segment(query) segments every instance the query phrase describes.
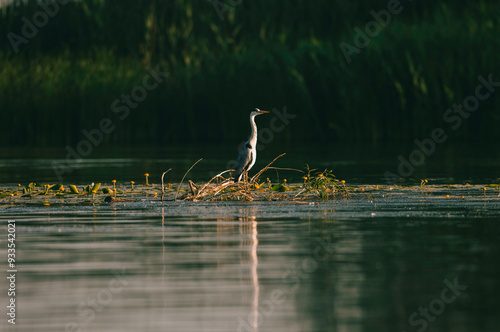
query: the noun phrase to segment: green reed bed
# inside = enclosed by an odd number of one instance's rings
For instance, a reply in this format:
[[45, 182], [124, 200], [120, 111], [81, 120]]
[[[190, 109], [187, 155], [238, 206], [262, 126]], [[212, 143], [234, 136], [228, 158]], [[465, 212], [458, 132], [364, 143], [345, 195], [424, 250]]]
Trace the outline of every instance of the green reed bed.
[[[6, 135], [0, 144], [56, 146], [63, 144], [76, 144], [82, 137], [81, 130], [95, 128], [103, 117], [110, 118], [119, 125], [114, 133], [103, 138], [106, 144], [168, 144], [227, 141], [241, 139], [239, 129], [233, 125], [241, 122], [243, 112], [254, 107], [286, 109], [300, 117], [275, 138], [278, 145], [284, 142], [365, 141], [395, 141], [426, 137], [433, 128], [446, 125], [442, 116], [446, 110], [475, 92], [478, 77], [492, 74], [496, 82], [500, 80], [500, 62], [496, 61], [500, 42], [500, 7], [496, 2], [480, 1], [463, 10], [463, 3], [409, 5], [398, 15], [348, 63], [339, 46], [340, 42], [354, 43], [354, 27], [362, 27], [371, 20], [370, 11], [384, 8], [386, 2], [336, 8], [334, 2], [313, 6], [299, 0], [302, 16], [284, 2], [277, 4], [244, 1], [242, 5], [227, 13], [225, 21], [221, 22], [210, 3], [193, 4], [181, 0], [177, 6], [153, 9], [147, 6], [143, 9], [142, 34], [123, 41], [109, 31], [122, 32], [123, 27], [115, 27], [98, 11], [106, 9], [95, 2], [95, 16], [86, 16], [93, 42], [84, 38], [76, 39], [77, 47], [67, 47], [62, 36], [51, 34], [51, 38], [62, 38], [60, 45], [48, 51], [37, 43], [47, 37], [42, 33], [30, 43], [26, 52], [12, 54], [7, 44], [0, 48], [0, 99], [3, 109], [0, 115], [0, 128]], [[487, 142], [500, 138], [498, 129], [500, 100], [494, 92], [458, 130], [446, 130], [450, 138]], [[155, 89], [122, 121], [111, 110], [112, 102], [141, 83], [149, 68], [158, 66], [170, 76]], [[87, 15], [84, 8], [74, 12]], [[352, 11], [350, 17], [341, 11]], [[265, 9], [266, 15], [257, 15]]]

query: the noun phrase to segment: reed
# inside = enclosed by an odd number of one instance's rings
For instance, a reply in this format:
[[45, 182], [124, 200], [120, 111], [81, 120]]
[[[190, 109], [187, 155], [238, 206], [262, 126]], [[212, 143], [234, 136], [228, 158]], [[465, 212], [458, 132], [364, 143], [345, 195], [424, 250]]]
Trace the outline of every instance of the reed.
[[[358, 1], [354, 3], [327, 1], [313, 4], [309, 1], [245, 1], [227, 14], [222, 23], [210, 2], [180, 0], [175, 2], [145, 1], [94, 1], [74, 2], [62, 8], [55, 21], [39, 32], [19, 54], [14, 54], [6, 37], [0, 40], [0, 129], [5, 135], [0, 145], [54, 146], [78, 143], [83, 138], [82, 130], [95, 128], [101, 119], [107, 117], [114, 121], [116, 128], [112, 135], [105, 135], [103, 142], [110, 145], [208, 143], [242, 139], [234, 125], [257, 103], [263, 108], [287, 108], [302, 119], [290, 124], [275, 140], [275, 144], [324, 141], [363, 142], [409, 141], [427, 136], [433, 128], [447, 125], [442, 121], [445, 110], [474, 92], [478, 76], [491, 74], [500, 81], [500, 62], [496, 61], [500, 42], [500, 4], [494, 1], [460, 2], [420, 2], [409, 5], [348, 64], [339, 47], [341, 41], [353, 42], [355, 26], [362, 27], [371, 19], [370, 10], [384, 9], [387, 1]], [[500, 99], [493, 94], [460, 129], [447, 131], [451, 139], [480, 141], [487, 144], [500, 138], [498, 130]], [[171, 75], [122, 121], [110, 109], [112, 102], [142, 82], [147, 67], [158, 65]], [[36, 10], [36, 3], [28, 1], [29, 5], [1, 11], [0, 34], [6, 36], [9, 31], [20, 31], [20, 18]], [[128, 13], [127, 26], [120, 24], [119, 13]]]

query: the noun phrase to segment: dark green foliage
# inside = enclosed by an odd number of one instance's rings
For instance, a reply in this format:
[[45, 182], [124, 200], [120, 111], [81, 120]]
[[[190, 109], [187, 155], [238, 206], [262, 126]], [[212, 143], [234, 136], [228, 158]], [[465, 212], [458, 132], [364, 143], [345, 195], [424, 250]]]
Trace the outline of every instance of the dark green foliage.
[[[103, 138], [106, 144], [164, 144], [214, 142], [244, 139], [248, 112], [252, 107], [286, 109], [299, 117], [276, 137], [276, 142], [298, 142], [365, 141], [376, 142], [409, 140], [428, 137], [433, 128], [442, 126], [453, 139], [487, 141], [500, 138], [499, 123], [500, 90], [482, 104], [456, 131], [443, 121], [444, 111], [474, 92], [479, 74], [486, 77], [491, 73], [500, 82], [500, 64], [497, 53], [500, 48], [500, 3], [493, 1], [461, 2], [457, 1], [405, 2], [403, 12], [393, 16], [389, 25], [347, 63], [339, 46], [342, 41], [353, 45], [354, 27], [364, 28], [365, 24], [373, 19], [369, 11], [387, 9], [387, 1], [243, 0], [240, 5], [224, 13], [222, 22], [210, 1], [177, 1], [88, 0], [60, 5], [60, 12], [15, 54], [6, 36], [10, 31], [20, 34], [23, 16], [30, 18], [41, 8], [33, 1], [0, 9], [0, 129], [3, 133], [0, 145], [58, 145], [75, 144], [83, 138], [81, 131], [97, 128], [101, 119], [110, 118], [117, 129]], [[142, 83], [147, 67], [158, 65], [171, 75], [122, 121], [111, 110], [112, 102]]]

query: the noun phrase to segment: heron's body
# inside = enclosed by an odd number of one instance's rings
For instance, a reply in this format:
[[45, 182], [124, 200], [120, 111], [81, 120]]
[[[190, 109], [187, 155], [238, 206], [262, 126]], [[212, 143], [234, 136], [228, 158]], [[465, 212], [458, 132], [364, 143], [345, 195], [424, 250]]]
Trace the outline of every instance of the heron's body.
[[252, 168], [255, 163], [256, 159], [257, 131], [257, 127], [255, 121], [255, 116], [262, 114], [269, 113], [268, 111], [262, 111], [257, 108], [251, 112], [250, 117], [250, 124], [252, 129], [251, 134], [249, 138], [240, 150], [236, 162], [236, 169], [235, 182], [239, 182], [245, 172], [247, 172]]

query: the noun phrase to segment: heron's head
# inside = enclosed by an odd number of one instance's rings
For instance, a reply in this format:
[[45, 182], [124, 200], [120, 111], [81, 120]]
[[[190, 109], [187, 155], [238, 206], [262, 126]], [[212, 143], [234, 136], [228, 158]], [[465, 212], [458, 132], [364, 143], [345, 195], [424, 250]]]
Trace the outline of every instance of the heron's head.
[[257, 108], [256, 108], [252, 110], [250, 116], [254, 116], [263, 114], [270, 113], [269, 111], [264, 111]]

